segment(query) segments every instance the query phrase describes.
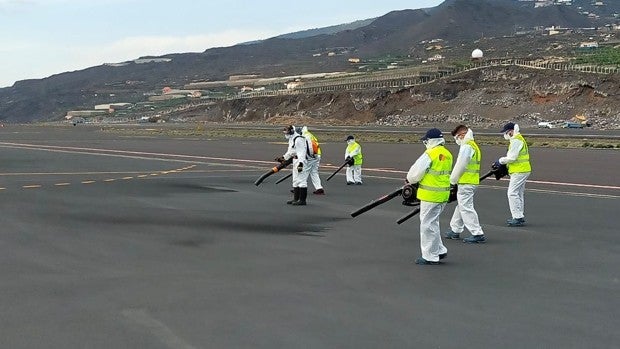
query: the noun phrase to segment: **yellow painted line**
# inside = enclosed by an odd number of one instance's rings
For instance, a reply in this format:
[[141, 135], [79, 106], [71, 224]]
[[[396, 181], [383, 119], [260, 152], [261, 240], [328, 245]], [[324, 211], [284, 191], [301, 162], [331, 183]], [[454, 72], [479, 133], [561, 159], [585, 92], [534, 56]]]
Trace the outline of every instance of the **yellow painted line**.
[[147, 175], [139, 175], [136, 177], [141, 178], [143, 178], [149, 176]]
[[104, 182], [112, 182], [116, 180], [117, 179], [105, 179]]
[[86, 180], [88, 181], [83, 181], [80, 183], [85, 184], [89, 184], [96, 183], [96, 181], [92, 180]]
[[26, 185], [22, 186], [22, 188], [27, 189], [37, 188], [41, 188], [43, 186], [39, 185]]
[[128, 177], [124, 177], [121, 179], [126, 180], [132, 179], [135, 177], [129, 176]]
[[57, 183], [53, 185], [57, 186], [67, 186], [71, 184], [69, 183]]

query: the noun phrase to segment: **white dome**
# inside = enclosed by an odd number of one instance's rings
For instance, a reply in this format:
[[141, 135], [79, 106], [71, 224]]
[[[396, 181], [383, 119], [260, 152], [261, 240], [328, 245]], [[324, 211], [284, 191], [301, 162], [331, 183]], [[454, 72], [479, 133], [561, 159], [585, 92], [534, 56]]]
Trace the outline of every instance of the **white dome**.
[[483, 54], [482, 50], [478, 49], [474, 49], [476, 50], [472, 51], [471, 58], [475, 59], [479, 59], [483, 57]]

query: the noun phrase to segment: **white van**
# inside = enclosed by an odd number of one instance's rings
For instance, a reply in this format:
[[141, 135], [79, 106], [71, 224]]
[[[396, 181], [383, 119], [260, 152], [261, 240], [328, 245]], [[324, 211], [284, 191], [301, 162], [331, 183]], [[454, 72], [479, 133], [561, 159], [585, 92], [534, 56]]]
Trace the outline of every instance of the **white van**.
[[549, 122], [539, 122], [538, 124], [538, 128], [554, 128], [553, 124], [552, 124]]

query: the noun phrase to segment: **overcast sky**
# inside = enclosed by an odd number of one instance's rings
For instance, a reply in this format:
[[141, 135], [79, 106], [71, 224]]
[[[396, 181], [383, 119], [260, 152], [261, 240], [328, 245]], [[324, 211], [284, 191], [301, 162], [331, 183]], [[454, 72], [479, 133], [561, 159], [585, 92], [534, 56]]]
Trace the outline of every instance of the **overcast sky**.
[[394, 10], [432, 7], [440, 4], [443, 0], [254, 0], [190, 0], [186, 1], [158, 0], [0, 0], [0, 87], [11, 86], [15, 81], [34, 78], [43, 78], [54, 74], [82, 69], [107, 63], [121, 62], [142, 56], [186, 52], [200, 52], [212, 47], [231, 46], [238, 43], [271, 37], [290, 32], [339, 24], [380, 16]]

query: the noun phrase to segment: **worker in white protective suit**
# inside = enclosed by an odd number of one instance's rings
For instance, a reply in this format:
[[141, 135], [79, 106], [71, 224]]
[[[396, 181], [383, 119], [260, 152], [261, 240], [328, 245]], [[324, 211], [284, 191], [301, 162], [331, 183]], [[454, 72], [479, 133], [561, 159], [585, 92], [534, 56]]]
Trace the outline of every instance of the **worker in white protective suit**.
[[420, 202], [420, 244], [422, 256], [416, 259], [415, 263], [422, 265], [433, 265], [440, 264], [439, 260], [447, 257], [447, 249], [443, 244], [441, 240], [439, 217], [450, 197], [450, 171], [452, 167], [452, 155], [444, 146], [445, 141], [442, 132], [437, 127], [429, 130], [422, 139], [427, 150], [418, 158], [407, 173], [407, 181], [413, 185], [417, 184], [417, 198]]
[[460, 147], [458, 155], [450, 176], [450, 185], [458, 185], [457, 194], [457, 205], [452, 216], [450, 223], [451, 230], [445, 233], [444, 237], [456, 240], [460, 239], [460, 235], [466, 227], [472, 236], [463, 239], [463, 242], [470, 243], [484, 243], [486, 240], [484, 233], [480, 225], [478, 215], [474, 207], [474, 195], [479, 183], [479, 178], [481, 159], [481, 153], [479, 148], [474, 140], [473, 131], [465, 125], [458, 125], [451, 133], [457, 143]]
[[362, 185], [362, 165], [363, 161], [362, 148], [352, 135], [349, 135], [346, 139], [347, 147], [345, 150], [345, 159], [348, 163], [346, 169], [346, 175], [347, 185]]
[[508, 226], [522, 226], [525, 224], [524, 207], [524, 195], [526, 182], [531, 173], [531, 168], [529, 148], [525, 139], [520, 133], [519, 125], [509, 122], [503, 128], [501, 132], [506, 140], [510, 142], [506, 156], [500, 158], [494, 163], [494, 167], [498, 167], [503, 164], [507, 166], [510, 179], [507, 194], [511, 215], [507, 222]]
[[293, 195], [293, 199], [286, 203], [296, 206], [305, 206], [307, 197], [307, 182], [309, 171], [307, 164], [308, 157], [312, 156], [311, 146], [308, 143], [307, 139], [300, 134], [292, 124], [283, 128], [283, 132], [286, 138], [289, 142], [287, 151], [281, 158], [283, 162], [292, 158], [293, 158], [292, 169]]
[[318, 139], [308, 130], [307, 126], [303, 126], [301, 130], [302, 135], [307, 138], [310, 143], [312, 147], [313, 157], [309, 157], [308, 160], [309, 176], [313, 185], [316, 190], [312, 193], [318, 195], [324, 195], [325, 193], [319, 174], [319, 169], [322, 153]]

